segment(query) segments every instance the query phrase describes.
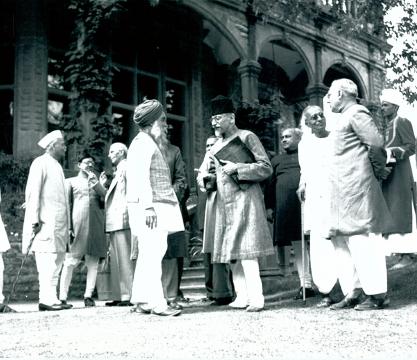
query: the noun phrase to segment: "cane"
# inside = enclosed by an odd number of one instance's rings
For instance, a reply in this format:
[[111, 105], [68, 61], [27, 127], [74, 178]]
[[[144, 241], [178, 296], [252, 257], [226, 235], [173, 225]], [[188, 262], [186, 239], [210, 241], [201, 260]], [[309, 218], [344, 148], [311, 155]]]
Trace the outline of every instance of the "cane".
[[6, 312], [11, 310], [8, 306], [8, 305], [14, 294], [17, 283], [21, 273], [23, 267], [26, 261], [31, 249], [33, 241], [34, 241], [36, 235], [37, 234], [33, 233], [31, 238], [26, 252], [22, 260], [22, 262], [17, 274], [13, 282], [11, 290], [6, 300], [7, 301], [3, 303], [4, 307], [3, 306], [2, 312]]
[[304, 223], [304, 201], [301, 201], [301, 241], [302, 261], [302, 295], [303, 303], [305, 306], [306, 302], [305, 281], [305, 244]]

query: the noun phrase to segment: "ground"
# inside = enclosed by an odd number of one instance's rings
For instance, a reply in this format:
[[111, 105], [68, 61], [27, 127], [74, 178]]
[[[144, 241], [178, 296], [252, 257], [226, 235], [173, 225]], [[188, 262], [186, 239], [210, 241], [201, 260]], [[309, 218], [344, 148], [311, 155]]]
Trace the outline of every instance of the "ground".
[[307, 303], [291, 300], [296, 291], [288, 291], [284, 299], [274, 303], [269, 303], [265, 311], [258, 313], [248, 313], [242, 310], [231, 310], [224, 306], [218, 307], [205, 305], [198, 301], [192, 302], [179, 317], [171, 318], [129, 313], [129, 308], [106, 308], [103, 302], [98, 302], [96, 308], [84, 308], [80, 301], [74, 301], [75, 309], [57, 312], [37, 312], [35, 303], [11, 305], [20, 312], [0, 314], [0, 358], [63, 359], [233, 359], [379, 359], [400, 360], [417, 358], [417, 263], [408, 268], [389, 272], [389, 294], [392, 302], [389, 308], [377, 311], [359, 312], [352, 310], [333, 311], [315, 308], [318, 298], [307, 299]]

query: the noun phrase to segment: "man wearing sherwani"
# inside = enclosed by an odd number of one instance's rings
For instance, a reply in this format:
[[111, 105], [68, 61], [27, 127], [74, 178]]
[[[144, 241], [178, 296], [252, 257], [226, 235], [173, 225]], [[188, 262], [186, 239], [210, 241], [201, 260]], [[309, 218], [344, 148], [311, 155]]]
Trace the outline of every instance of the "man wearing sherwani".
[[184, 226], [178, 200], [172, 185], [169, 167], [163, 154], [158, 146], [167, 135], [166, 115], [160, 102], [156, 100], [146, 100], [136, 107], [133, 120], [139, 126], [139, 132], [130, 144], [127, 160], [127, 195], [129, 219], [132, 235], [138, 238], [138, 256], [133, 281], [131, 302], [137, 306], [132, 311], [163, 316], [175, 316], [181, 314], [181, 309], [175, 309], [168, 307], [165, 299], [161, 280], [162, 270], [161, 262], [167, 249], [167, 234], [184, 231]]
[[393, 266], [395, 270], [412, 264], [413, 262], [410, 253], [417, 252], [417, 240], [415, 232], [412, 234], [413, 226], [413, 193], [414, 181], [409, 157], [415, 154], [416, 139], [411, 122], [407, 119], [399, 116], [398, 113], [399, 108], [404, 102], [402, 95], [399, 91], [392, 89], [384, 89], [380, 97], [382, 114], [385, 121], [385, 148], [388, 154], [388, 158], [386, 170], [387, 174], [386, 178], [382, 181], [382, 190], [389, 209], [393, 218], [393, 226], [384, 234], [386, 238], [386, 242], [388, 246], [388, 253], [394, 253], [401, 254], [401, 261]]
[[339, 79], [332, 82], [327, 98], [332, 111], [340, 114], [332, 134], [334, 140], [330, 162], [330, 234], [336, 251], [338, 270], [338, 278], [342, 288], [348, 288], [350, 284], [342, 284], [354, 280], [350, 270], [353, 266], [366, 297], [365, 301], [360, 303], [362, 291], [357, 287], [351, 294], [347, 294], [342, 301], [331, 306], [333, 310], [353, 307], [357, 310], [364, 310], [381, 309], [389, 303], [386, 297], [387, 285], [387, 275], [383, 239], [377, 235], [384, 232], [391, 219], [380, 185], [374, 174], [372, 165], [369, 159], [368, 150], [370, 146], [383, 147], [383, 137], [379, 133], [370, 113], [364, 106], [357, 104], [356, 100], [358, 93], [356, 84], [347, 79]]
[[[118, 143], [113, 143], [110, 147], [108, 156], [116, 170], [105, 197], [105, 229], [109, 236], [110, 242], [110, 264], [111, 274], [112, 296], [113, 301], [106, 303], [106, 306], [130, 306], [131, 291], [133, 279], [134, 267], [134, 262], [131, 258], [131, 234], [128, 215], [126, 192], [127, 180], [126, 182], [127, 150], [126, 144]], [[106, 181], [106, 178], [100, 177], [100, 182]]]
[[84, 303], [86, 307], [96, 306], [92, 296], [96, 283], [99, 260], [106, 256], [107, 248], [104, 227], [104, 200], [105, 190], [98, 180], [93, 171], [94, 167], [94, 159], [88, 154], [82, 154], [79, 158], [78, 166], [79, 172], [77, 176], [66, 180], [67, 193], [71, 216], [70, 220], [70, 230], [73, 235], [68, 250], [66, 254], [60, 279], [60, 292], [59, 296], [62, 303], [66, 304], [70, 285], [74, 268], [83, 260], [87, 268], [86, 288], [84, 294]]
[[[238, 129], [235, 123], [235, 116], [232, 100], [223, 96], [218, 96], [212, 100], [212, 112], [211, 123], [219, 139], [210, 150], [212, 164], [215, 168], [217, 193], [216, 194], [216, 204], [213, 209], [215, 213], [215, 220], [212, 259], [214, 263], [231, 263], [232, 276], [237, 298], [228, 306], [244, 309], [249, 312], [260, 311], [264, 308], [264, 299], [258, 259], [260, 257], [274, 254], [272, 239], [268, 226], [262, 190], [259, 183], [267, 179], [272, 173], [272, 167], [267, 155], [258, 137], [252, 132]], [[250, 152], [253, 163], [233, 162], [216, 158], [216, 153], [224, 148], [232, 141], [243, 144], [242, 148]]]
[[39, 311], [61, 310], [70, 307], [60, 304], [57, 295], [57, 286], [59, 274], [64, 260], [66, 248], [69, 241], [69, 210], [62, 167], [59, 162], [64, 158], [66, 149], [62, 133], [57, 130], [48, 134], [38, 142], [39, 146], [45, 150], [45, 154], [38, 157], [32, 162], [30, 169], [25, 192], [25, 199], [26, 209], [23, 229], [22, 252], [26, 253], [30, 244], [30, 240], [34, 236], [33, 244], [31, 249], [35, 254], [36, 264], [39, 276]]

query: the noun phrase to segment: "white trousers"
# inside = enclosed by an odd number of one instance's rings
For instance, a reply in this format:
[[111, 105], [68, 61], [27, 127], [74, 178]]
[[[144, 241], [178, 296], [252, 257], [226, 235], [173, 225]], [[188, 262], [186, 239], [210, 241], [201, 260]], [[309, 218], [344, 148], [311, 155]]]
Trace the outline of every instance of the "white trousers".
[[366, 295], [372, 295], [386, 293], [387, 289], [387, 275], [385, 255], [385, 250], [383, 240], [379, 235], [371, 234], [365, 234], [361, 235], [356, 235], [348, 237], [336, 237], [332, 240], [336, 250], [337, 265], [339, 282], [344, 294], [351, 292], [355, 288], [362, 288]]
[[35, 252], [35, 257], [36, 263], [39, 279], [39, 303], [47, 305], [51, 305], [60, 303], [57, 297], [57, 287], [59, 276], [65, 256], [65, 252], [55, 253]]
[[325, 294], [329, 294], [330, 292], [336, 284], [338, 279], [337, 264], [336, 251], [332, 241], [324, 238], [319, 231], [315, 231], [312, 229], [310, 233], [310, 252], [311, 270], [314, 284], [316, 285], [320, 293]]
[[261, 279], [260, 275], [258, 259], [252, 259], [248, 260], [239, 260], [230, 264], [236, 294], [236, 298], [235, 302], [244, 305], [250, 305], [256, 307], [264, 307], [264, 299]]
[[[67, 300], [69, 288], [70, 286], [74, 268], [81, 262], [81, 258], [75, 257], [70, 253], [66, 253], [61, 275], [60, 280], [60, 291], [59, 296], [60, 300]], [[93, 293], [96, 283], [98, 268], [99, 259], [100, 258], [88, 255], [85, 255], [85, 264], [87, 268], [86, 288], [85, 289], [84, 298], [91, 297]]]
[[3, 254], [4, 253], [0, 252], [0, 303], [2, 303], [4, 301], [3, 288], [4, 274], [3, 276], [4, 270]]
[[301, 287], [303, 284], [303, 278], [304, 276], [304, 286], [308, 288], [312, 288], [312, 278], [310, 268], [310, 258], [307, 246], [307, 242], [305, 242], [304, 255], [304, 271], [303, 273], [302, 258], [302, 245], [301, 241], [293, 241], [292, 246], [294, 250], [295, 263], [297, 270], [300, 282]]

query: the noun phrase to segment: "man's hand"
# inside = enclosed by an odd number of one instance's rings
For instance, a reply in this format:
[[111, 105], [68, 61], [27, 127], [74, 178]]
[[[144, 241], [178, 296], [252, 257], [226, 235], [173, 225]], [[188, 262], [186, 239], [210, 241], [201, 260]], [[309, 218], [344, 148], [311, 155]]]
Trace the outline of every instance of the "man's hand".
[[229, 176], [234, 174], [237, 173], [237, 164], [234, 163], [230, 161], [224, 160], [220, 160], [220, 162], [222, 166], [222, 170]]
[[42, 224], [43, 223], [35, 223], [33, 224], [32, 225], [32, 230], [35, 235], [41, 230]]
[[157, 216], [155, 211], [153, 207], [150, 208], [146, 209], [145, 208], [146, 225], [151, 229], [156, 228], [157, 226]]
[[273, 214], [273, 210], [271, 209], [267, 209], [266, 211], [267, 217], [267, 221], [272, 223], [274, 219]]
[[104, 171], [100, 174], [100, 176], [99, 181], [102, 186], [104, 187], [108, 179], [107, 176]]
[[305, 200], [305, 184], [300, 184], [298, 189], [297, 189], [296, 193], [298, 197], [300, 202], [306, 201]]
[[381, 179], [383, 180], [387, 179], [387, 178], [392, 171], [393, 168], [391, 167], [385, 167], [384, 171], [383, 169], [383, 174], [381, 175]]

